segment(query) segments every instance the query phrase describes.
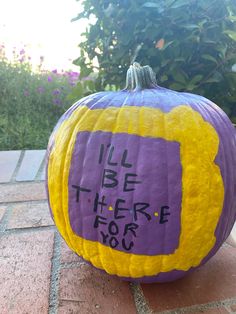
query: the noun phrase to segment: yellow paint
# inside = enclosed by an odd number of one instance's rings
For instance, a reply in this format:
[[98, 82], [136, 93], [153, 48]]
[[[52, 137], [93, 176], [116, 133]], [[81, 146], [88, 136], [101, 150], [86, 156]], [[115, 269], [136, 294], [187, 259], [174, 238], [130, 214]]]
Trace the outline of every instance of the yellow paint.
[[112, 205], [111, 207], [110, 205], [108, 209], [111, 211], [113, 211]]
[[155, 216], [157, 217], [158, 216], [158, 212], [155, 212], [154, 215]]
[[[50, 155], [48, 170], [48, 182], [50, 202], [56, 225], [71, 249], [98, 268], [102, 269], [111, 274], [116, 274], [123, 277], [131, 277], [135, 278], [155, 275], [161, 272], [166, 272], [176, 269], [185, 271], [200, 264], [202, 260], [214, 246], [216, 239], [214, 235], [223, 206], [224, 196], [224, 189], [223, 182], [219, 167], [214, 162], [219, 146], [219, 139], [215, 130], [208, 122], [204, 121], [201, 115], [188, 106], [181, 105], [166, 113], [154, 108], [123, 106], [119, 108], [110, 107], [105, 109], [98, 109], [90, 110], [85, 106], [77, 108], [70, 117], [61, 124], [55, 135], [55, 145]], [[162, 138], [168, 141], [176, 141], [180, 143], [180, 155], [182, 167], [182, 197], [181, 220], [181, 230], [178, 247], [173, 254], [151, 256], [137, 255], [116, 250], [97, 242], [83, 239], [75, 234], [70, 225], [68, 210], [68, 183], [69, 171], [77, 133], [84, 131], [99, 131], [134, 134], [146, 137]]]

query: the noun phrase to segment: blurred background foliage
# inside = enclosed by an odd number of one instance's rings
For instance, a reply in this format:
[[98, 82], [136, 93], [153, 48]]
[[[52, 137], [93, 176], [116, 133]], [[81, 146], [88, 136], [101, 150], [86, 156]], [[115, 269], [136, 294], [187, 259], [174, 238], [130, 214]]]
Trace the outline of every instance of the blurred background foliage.
[[5, 55], [5, 47], [0, 44], [0, 150], [29, 149], [33, 149], [46, 148], [49, 136], [54, 126], [59, 118], [71, 104], [71, 100], [68, 97], [79, 78], [79, 73], [71, 71], [67, 71], [59, 74], [56, 69], [52, 71], [42, 71], [43, 57], [40, 58], [37, 71], [33, 71], [29, 56], [24, 49], [13, 51], [14, 55], [13, 60], [8, 60]]
[[84, 19], [91, 21], [86, 31], [83, 35], [84, 40], [79, 44], [82, 53], [74, 62], [80, 69], [81, 77], [96, 76], [96, 80], [91, 80], [91, 86], [84, 92], [80, 81], [73, 91], [73, 98], [81, 97], [91, 92], [107, 89], [117, 89], [124, 88], [126, 72], [130, 64], [135, 61], [143, 65], [149, 64], [157, 74], [158, 83], [162, 86], [180, 91], [186, 91], [203, 95], [220, 105], [231, 118], [236, 123], [236, 73], [231, 70], [236, 62], [236, 0], [151, 0], [146, 2], [139, 0], [85, 0], [82, 2], [84, 10], [77, 15], [73, 20]]

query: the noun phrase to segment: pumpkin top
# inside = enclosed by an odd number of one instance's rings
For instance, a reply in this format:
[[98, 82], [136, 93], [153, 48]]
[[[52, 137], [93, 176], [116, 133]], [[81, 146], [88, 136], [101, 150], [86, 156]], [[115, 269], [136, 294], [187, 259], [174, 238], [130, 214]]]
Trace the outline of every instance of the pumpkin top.
[[157, 85], [156, 76], [151, 67], [147, 65], [145, 66], [140, 66], [140, 64], [136, 62], [135, 61], [130, 67], [127, 72], [126, 81], [126, 85], [125, 90], [136, 90], [149, 89], [157, 87]]

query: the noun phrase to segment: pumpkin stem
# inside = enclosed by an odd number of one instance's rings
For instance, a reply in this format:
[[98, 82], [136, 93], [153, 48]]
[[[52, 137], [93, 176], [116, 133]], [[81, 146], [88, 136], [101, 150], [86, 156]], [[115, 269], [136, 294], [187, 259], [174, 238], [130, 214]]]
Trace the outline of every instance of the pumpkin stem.
[[130, 67], [127, 72], [126, 81], [126, 85], [125, 89], [128, 90], [136, 90], [149, 89], [157, 87], [157, 83], [155, 74], [150, 66], [146, 65], [147, 66], [140, 66], [140, 64], [136, 62], [134, 62]]

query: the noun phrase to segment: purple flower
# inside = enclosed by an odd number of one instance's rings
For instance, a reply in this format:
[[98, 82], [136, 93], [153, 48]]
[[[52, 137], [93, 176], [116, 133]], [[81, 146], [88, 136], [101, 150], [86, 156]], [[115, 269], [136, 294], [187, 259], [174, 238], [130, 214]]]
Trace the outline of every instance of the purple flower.
[[19, 55], [21, 55], [25, 54], [25, 50], [23, 49], [21, 49], [19, 53], [21, 54]]
[[0, 44], [0, 51], [4, 51], [5, 47], [3, 44]]
[[42, 94], [45, 90], [45, 88], [40, 86], [40, 87], [37, 88], [37, 92], [40, 94]]
[[60, 105], [61, 104], [61, 100], [57, 98], [55, 98], [54, 97], [53, 102], [55, 105]]
[[84, 77], [83, 76], [82, 80], [85, 81], [91, 80], [92, 79], [88, 76]]
[[27, 97], [29, 96], [29, 91], [27, 90], [24, 91], [24, 96]]
[[55, 69], [51, 71], [53, 72], [51, 73], [57, 74], [57, 72], [58, 74], [57, 69]]
[[66, 74], [69, 78], [71, 80], [77, 80], [80, 74], [80, 73], [72, 71], [68, 71]]
[[49, 81], [47, 82], [52, 82], [52, 77], [50, 76], [48, 76], [47, 80]]
[[69, 71], [65, 73], [66, 74], [64, 75], [68, 77], [68, 81], [71, 86], [75, 86], [77, 81], [78, 81], [78, 80], [80, 73], [72, 71]]
[[52, 93], [53, 95], [57, 95], [60, 94], [60, 90], [59, 89], [55, 89]]
[[73, 77], [74, 77], [78, 78], [80, 74], [79, 72], [73, 72], [72, 70], [71, 75]]

